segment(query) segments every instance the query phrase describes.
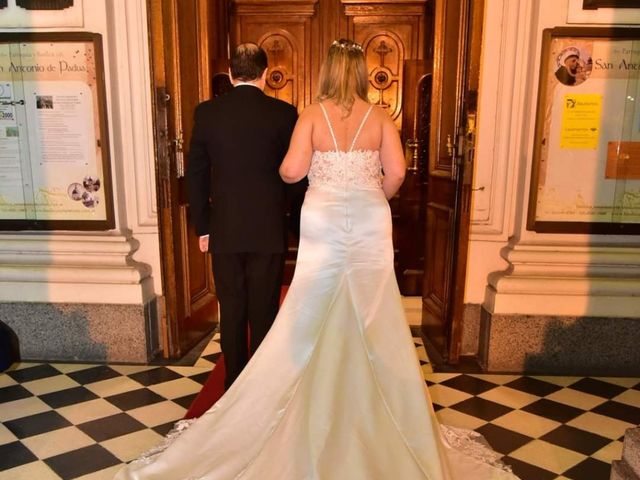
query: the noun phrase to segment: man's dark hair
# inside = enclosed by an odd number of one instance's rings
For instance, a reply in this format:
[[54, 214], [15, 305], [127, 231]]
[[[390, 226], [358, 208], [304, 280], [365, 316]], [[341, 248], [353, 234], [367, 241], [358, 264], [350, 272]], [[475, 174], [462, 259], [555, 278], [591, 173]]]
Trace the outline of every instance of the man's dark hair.
[[252, 81], [259, 78], [267, 67], [267, 54], [261, 47], [254, 43], [243, 43], [236, 47], [230, 59], [230, 68], [233, 79], [241, 81]]

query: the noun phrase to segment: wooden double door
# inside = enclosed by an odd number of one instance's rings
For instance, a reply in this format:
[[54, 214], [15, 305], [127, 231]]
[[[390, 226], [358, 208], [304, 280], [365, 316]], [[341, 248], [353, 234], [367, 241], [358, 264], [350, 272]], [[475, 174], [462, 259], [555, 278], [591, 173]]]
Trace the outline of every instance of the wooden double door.
[[[236, 0], [229, 4], [228, 20], [228, 36], [232, 45], [249, 41], [257, 43], [267, 52], [270, 67], [267, 77], [266, 93], [295, 105], [300, 111], [315, 100], [317, 93], [319, 72], [329, 46], [335, 40], [341, 38], [353, 39], [363, 46], [369, 73], [369, 100], [387, 111], [408, 142], [412, 138], [409, 132], [418, 115], [427, 116], [429, 109], [425, 103], [416, 102], [414, 85], [407, 89], [404, 72], [406, 63], [410, 62], [414, 67], [413, 73], [419, 73], [415, 67], [421, 66], [426, 70], [425, 54], [428, 50], [433, 15], [427, 0], [377, 1], [325, 0], [268, 1]], [[423, 197], [424, 183], [411, 178], [405, 185], [403, 192], [392, 201], [396, 252], [396, 269], [403, 294], [421, 294], [423, 258], [421, 254], [423, 243], [424, 213], [419, 212], [404, 200]], [[286, 279], [290, 277], [295, 257], [295, 242], [291, 241], [288, 258]], [[423, 108], [410, 109], [414, 116], [406, 117], [404, 103], [412, 103]], [[418, 168], [409, 175], [416, 176]], [[424, 161], [417, 163], [423, 168]]]
[[[369, 73], [369, 100], [385, 109], [396, 124], [406, 146], [407, 178], [397, 197], [391, 200], [396, 254], [396, 271], [402, 294], [423, 296], [423, 328], [443, 357], [455, 363], [457, 356], [456, 324], [461, 320], [453, 317], [456, 291], [460, 304], [464, 275], [466, 244], [464, 226], [464, 179], [469, 177], [471, 161], [465, 165], [464, 128], [470, 109], [465, 107], [470, 85], [468, 48], [473, 38], [473, 16], [478, 0], [252, 0], [149, 0], [154, 79], [162, 249], [164, 255], [163, 282], [165, 289], [164, 347], [167, 357], [181, 356], [216, 323], [215, 292], [208, 259], [197, 250], [197, 241], [189, 222], [184, 179], [194, 106], [228, 89], [227, 68], [230, 47], [249, 40], [263, 46], [269, 58], [266, 93], [295, 105], [300, 111], [315, 100], [320, 66], [333, 39], [350, 38], [363, 45]], [[290, 242], [289, 271], [295, 266], [295, 242]]]

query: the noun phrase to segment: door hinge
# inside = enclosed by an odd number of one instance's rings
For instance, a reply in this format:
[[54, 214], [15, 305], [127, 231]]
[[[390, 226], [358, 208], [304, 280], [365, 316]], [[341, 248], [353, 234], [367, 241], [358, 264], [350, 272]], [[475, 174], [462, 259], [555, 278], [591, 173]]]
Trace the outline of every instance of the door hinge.
[[472, 180], [471, 176], [472, 172], [471, 166], [473, 162], [475, 147], [476, 113], [468, 113], [465, 118], [465, 125], [459, 127], [453, 151], [455, 152], [452, 162], [451, 180], [456, 181], [461, 173], [463, 174], [462, 183], [465, 185], [471, 185]]
[[472, 181], [474, 154], [475, 156], [476, 114], [474, 113], [467, 114], [466, 123], [463, 136], [464, 140], [464, 148], [461, 156], [464, 163], [463, 168], [464, 169], [462, 182], [466, 187], [471, 187]]
[[183, 133], [184, 132], [180, 131], [177, 137], [172, 140], [171, 142], [174, 148], [175, 157], [176, 165], [176, 176], [179, 180], [179, 178], [183, 178], [185, 174], [184, 156], [183, 143], [184, 145]]
[[[463, 133], [458, 133], [455, 138], [456, 138], [455, 143], [451, 145], [452, 160], [451, 177], [451, 181], [457, 181], [463, 161], [465, 146], [465, 137]], [[449, 142], [450, 135], [448, 135], [448, 140]], [[460, 132], [460, 128], [458, 131]]]

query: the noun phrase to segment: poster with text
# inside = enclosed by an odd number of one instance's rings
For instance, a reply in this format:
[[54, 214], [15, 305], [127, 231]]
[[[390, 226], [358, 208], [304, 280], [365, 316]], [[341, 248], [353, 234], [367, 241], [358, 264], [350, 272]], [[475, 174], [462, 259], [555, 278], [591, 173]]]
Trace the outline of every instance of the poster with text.
[[96, 38], [92, 37], [89, 41], [58, 41], [0, 42], [0, 226], [30, 229], [103, 229], [112, 224], [112, 206], [104, 112], [104, 95], [97, 58]]
[[[640, 225], [640, 39], [590, 36], [556, 36], [547, 34], [544, 48], [540, 94], [537, 119], [532, 186], [532, 198], [529, 211], [529, 227], [537, 231], [624, 233], [631, 231], [621, 225]], [[611, 228], [603, 228], [604, 224], [618, 224]], [[579, 228], [572, 224], [583, 224]]]

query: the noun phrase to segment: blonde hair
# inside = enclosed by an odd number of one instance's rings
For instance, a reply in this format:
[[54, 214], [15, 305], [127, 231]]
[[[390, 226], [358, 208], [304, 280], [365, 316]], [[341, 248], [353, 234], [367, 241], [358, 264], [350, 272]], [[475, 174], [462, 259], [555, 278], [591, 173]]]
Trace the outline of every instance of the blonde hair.
[[349, 40], [341, 39], [333, 42], [330, 47], [326, 58], [321, 68], [317, 101], [333, 100], [346, 112], [346, 117], [350, 115], [356, 97], [368, 102], [368, 74], [363, 49], [359, 44]]

